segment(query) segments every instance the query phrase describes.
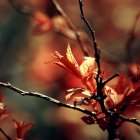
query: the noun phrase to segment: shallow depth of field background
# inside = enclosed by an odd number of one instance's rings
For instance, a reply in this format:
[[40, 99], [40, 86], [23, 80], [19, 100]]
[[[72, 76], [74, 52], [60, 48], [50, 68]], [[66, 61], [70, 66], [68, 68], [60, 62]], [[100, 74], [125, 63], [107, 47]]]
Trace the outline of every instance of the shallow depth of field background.
[[[18, 13], [14, 8], [10, 6], [7, 0], [0, 0], [0, 81], [10, 82], [20, 88], [29, 91], [36, 91], [65, 102], [65, 90], [70, 88], [81, 86], [80, 81], [62, 69], [49, 63], [45, 63], [52, 60], [51, 52], [58, 51], [64, 55], [65, 53], [67, 44], [70, 43], [75, 56], [80, 61], [84, 58], [77, 42], [69, 39], [61, 34], [51, 31], [45, 33], [41, 35], [34, 35], [32, 31], [34, 24], [32, 17]], [[85, 14], [91, 25], [96, 31], [96, 35], [97, 41], [102, 53], [101, 57], [103, 69], [104, 69], [107, 76], [111, 76], [115, 72], [125, 72], [128, 65], [136, 60], [140, 55], [140, 20], [139, 20], [135, 31], [136, 35], [136, 39], [132, 46], [131, 55], [132, 53], [131, 60], [126, 51], [126, 42], [137, 14], [140, 10], [140, 0], [84, 0], [84, 8]], [[19, 121], [24, 120], [27, 122], [33, 122], [34, 126], [27, 136], [26, 140], [105, 140], [107, 136], [106, 130], [103, 132], [98, 126], [94, 125], [89, 126], [80, 120], [83, 114], [75, 111], [63, 108], [60, 108], [50, 103], [40, 99], [32, 97], [23, 97], [7, 89], [1, 88], [1, 92], [4, 96], [4, 102], [8, 107], [12, 117]], [[86, 32], [90, 36], [87, 28], [80, 18], [78, 0], [59, 0], [60, 4], [74, 24], [77, 28]], [[133, 140], [131, 139], [138, 140], [140, 137], [140, 132], [132, 125], [128, 125], [124, 124], [121, 129], [121, 135], [126, 137], [126, 139]], [[15, 0], [24, 6], [40, 10], [46, 8], [43, 0]], [[1, 120], [0, 126], [11, 136], [15, 133], [11, 122], [6, 119]], [[131, 114], [140, 116], [139, 112], [134, 112]], [[92, 48], [88, 47], [93, 56]]]

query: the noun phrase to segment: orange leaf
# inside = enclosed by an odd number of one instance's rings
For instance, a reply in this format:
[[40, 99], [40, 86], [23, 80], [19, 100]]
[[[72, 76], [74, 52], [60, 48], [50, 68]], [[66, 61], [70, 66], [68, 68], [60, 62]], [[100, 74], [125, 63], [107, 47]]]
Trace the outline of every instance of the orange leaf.
[[90, 92], [87, 90], [83, 88], [73, 88], [68, 90], [67, 90], [66, 94], [65, 98], [66, 96], [66, 100], [77, 101], [81, 101], [83, 98], [90, 97]]
[[82, 121], [89, 125], [96, 123], [95, 122], [94, 118], [90, 116], [85, 116], [81, 118]]
[[33, 29], [32, 33], [36, 35], [40, 35], [47, 32], [51, 30], [53, 26], [52, 25], [51, 19], [46, 15], [41, 12], [38, 11], [33, 14], [33, 19], [35, 23], [35, 25]]

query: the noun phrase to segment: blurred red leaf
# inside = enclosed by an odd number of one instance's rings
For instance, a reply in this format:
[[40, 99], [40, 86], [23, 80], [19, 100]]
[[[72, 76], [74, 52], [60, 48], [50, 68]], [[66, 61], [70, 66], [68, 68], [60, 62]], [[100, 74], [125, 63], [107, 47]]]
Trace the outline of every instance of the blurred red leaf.
[[85, 116], [80, 119], [86, 123], [86, 124], [90, 125], [95, 123], [95, 121], [93, 117], [91, 116]]
[[35, 25], [32, 31], [33, 34], [36, 35], [40, 35], [49, 31], [53, 28], [52, 22], [50, 18], [45, 14], [43, 12], [37, 11], [35, 13], [34, 11], [32, 18], [33, 16], [33, 20], [35, 23]]
[[17, 134], [16, 140], [23, 140], [24, 137], [33, 126], [33, 123], [27, 123], [26, 125], [24, 121], [17, 122], [16, 120], [13, 120], [13, 123], [16, 130], [16, 134]]
[[135, 83], [139, 81], [140, 81], [140, 65], [133, 63], [128, 67], [128, 74], [131, 78], [132, 82]]

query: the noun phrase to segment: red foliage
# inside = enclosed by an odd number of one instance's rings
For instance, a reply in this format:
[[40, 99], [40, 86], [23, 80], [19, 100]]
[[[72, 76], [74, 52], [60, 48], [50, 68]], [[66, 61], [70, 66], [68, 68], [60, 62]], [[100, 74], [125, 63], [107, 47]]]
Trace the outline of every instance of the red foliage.
[[[93, 111], [96, 111], [97, 114], [95, 118], [94, 118], [90, 116], [86, 117], [86, 116], [82, 117], [82, 119], [85, 123], [89, 124], [98, 123], [101, 129], [105, 130], [108, 126], [110, 122], [110, 117], [105, 115], [102, 111], [97, 101], [92, 99], [93, 100], [85, 100], [83, 99], [88, 98], [94, 95], [96, 95], [96, 85], [94, 77], [96, 76], [97, 72], [97, 67], [94, 58], [88, 57], [84, 60], [80, 66], [79, 65], [76, 60], [72, 53], [70, 46], [71, 45], [68, 45], [66, 54], [66, 58], [57, 52], [56, 52], [52, 55], [57, 59], [53, 63], [63, 68], [71, 73], [81, 80], [81, 81], [86, 88], [78, 87], [80, 88], [74, 88], [67, 90], [66, 95], [66, 100], [69, 100], [78, 103], [79, 101], [79, 105], [84, 105], [91, 106]], [[135, 84], [131, 82], [130, 78], [124, 74], [121, 74], [115, 87], [113, 88], [108, 86], [104, 86], [103, 91], [106, 97], [104, 101], [105, 108], [108, 110], [114, 110], [115, 112], [122, 113], [128, 108], [134, 105], [139, 107], [139, 102], [140, 98], [139, 97], [140, 89], [140, 85], [139, 83], [135, 83]], [[123, 123], [119, 120], [116, 121], [117, 125], [121, 125]], [[137, 78], [139, 75], [139, 69], [137, 69]], [[122, 109], [123, 106], [123, 111]]]
[[16, 136], [15, 140], [23, 140], [25, 136], [28, 132], [33, 126], [33, 123], [27, 123], [26, 125], [24, 121], [17, 122], [16, 120], [13, 120], [14, 126], [15, 127], [17, 136]]
[[6, 115], [7, 116], [8, 115], [8, 111], [6, 106], [3, 102], [2, 104], [3, 97], [4, 96], [0, 95], [0, 119], [4, 118], [2, 117]]
[[33, 13], [33, 19], [35, 23], [35, 26], [32, 31], [34, 35], [40, 35], [47, 32], [51, 30], [53, 26], [52, 23], [51, 19], [45, 14], [39, 11], [37, 11]]
[[76, 60], [72, 53], [70, 46], [71, 45], [68, 45], [66, 55], [66, 57], [63, 56], [57, 52], [56, 51], [53, 55], [56, 59], [57, 60], [52, 63], [55, 64], [65, 69], [76, 76], [76, 77], [80, 79], [81, 81], [87, 88], [89, 90], [92, 92], [94, 92], [95, 88], [95, 81], [93, 80], [95, 75], [97, 72], [97, 67], [95, 61], [95, 59], [91, 57], [85, 57], [85, 59], [79, 67], [79, 65]]

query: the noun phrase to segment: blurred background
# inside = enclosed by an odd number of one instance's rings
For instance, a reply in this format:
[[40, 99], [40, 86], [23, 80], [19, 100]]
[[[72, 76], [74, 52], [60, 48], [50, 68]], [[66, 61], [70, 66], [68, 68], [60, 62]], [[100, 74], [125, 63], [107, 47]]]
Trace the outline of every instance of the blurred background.
[[[54, 51], [57, 51], [64, 55], [65, 55], [67, 43], [70, 43], [73, 52], [76, 58], [80, 63], [83, 58], [83, 54], [75, 38], [74, 32], [68, 28], [65, 21], [55, 7], [51, 0], [15, 0], [14, 4], [19, 8], [15, 9], [9, 1], [11, 0], [0, 0], [0, 81], [9, 82], [22, 89], [28, 91], [36, 91], [55, 98], [64, 102], [65, 102], [65, 90], [74, 87], [82, 87], [80, 81], [62, 69], [49, 63], [53, 59], [51, 55]], [[91, 25], [96, 30], [96, 36], [99, 48], [101, 48], [101, 52], [102, 66], [105, 72], [106, 76], [110, 76], [116, 72], [126, 72], [127, 67], [134, 62], [140, 64], [140, 19], [137, 18], [140, 11], [140, 0], [84, 0], [84, 11], [87, 18]], [[19, 121], [23, 120], [26, 122], [34, 122], [34, 127], [27, 135], [25, 139], [28, 140], [107, 140], [107, 132], [102, 130], [96, 125], [87, 125], [80, 119], [84, 114], [75, 111], [63, 108], [59, 108], [52, 104], [43, 100], [33, 97], [23, 97], [5, 88], [1, 88], [1, 93], [4, 97], [4, 102], [7, 106], [13, 118]], [[90, 53], [93, 57], [93, 48], [90, 42], [91, 38], [88, 29], [80, 18], [78, 0], [57, 0], [73, 24], [81, 34], [81, 38], [84, 42]], [[134, 126], [130, 125], [129, 129], [123, 129], [127, 127], [124, 125], [121, 129], [121, 136], [129, 140], [138, 140], [140, 137], [140, 132], [138, 129], [134, 129]], [[46, 29], [37, 26], [38, 22], [34, 17], [35, 13], [39, 11], [49, 19], [47, 26], [54, 24], [51, 28]], [[1, 122], [0, 126], [12, 137], [15, 133], [12, 122], [5, 118]], [[41, 18], [47, 20], [43, 17]]]

